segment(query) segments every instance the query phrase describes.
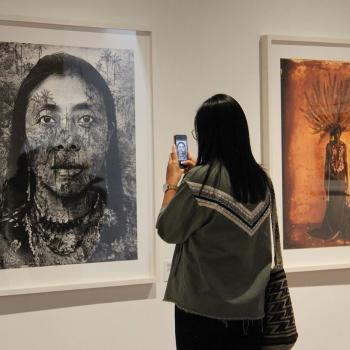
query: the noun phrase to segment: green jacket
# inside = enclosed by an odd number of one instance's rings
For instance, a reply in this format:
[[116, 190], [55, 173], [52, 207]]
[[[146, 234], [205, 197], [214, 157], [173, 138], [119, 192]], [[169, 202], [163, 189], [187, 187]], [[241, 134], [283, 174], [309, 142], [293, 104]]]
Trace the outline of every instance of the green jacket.
[[205, 316], [220, 319], [259, 319], [264, 317], [264, 300], [265, 288], [269, 280], [272, 258], [270, 232], [270, 193], [268, 192], [265, 201], [256, 205], [238, 203], [230, 194], [230, 178], [224, 166], [216, 162], [201, 192], [201, 188], [209, 166], [197, 166], [185, 176], [173, 200], [160, 212], [157, 222], [158, 233], [163, 240], [176, 245], [164, 300], [173, 302], [183, 310]]

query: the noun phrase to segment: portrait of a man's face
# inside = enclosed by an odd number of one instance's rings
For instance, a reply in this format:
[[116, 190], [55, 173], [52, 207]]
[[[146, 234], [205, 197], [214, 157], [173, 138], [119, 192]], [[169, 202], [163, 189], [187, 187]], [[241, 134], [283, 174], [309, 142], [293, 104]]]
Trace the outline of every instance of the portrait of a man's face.
[[[137, 259], [135, 166], [134, 103], [134, 66], [132, 50], [70, 48], [45, 45], [13, 43], [0, 43], [0, 75], [4, 83], [0, 87], [0, 107], [8, 112], [2, 115], [0, 133], [5, 136], [0, 142], [0, 155], [7, 166], [0, 173], [0, 201], [3, 223], [0, 227], [0, 268], [6, 268], [70, 264]], [[10, 89], [9, 98], [5, 99], [5, 88]]]

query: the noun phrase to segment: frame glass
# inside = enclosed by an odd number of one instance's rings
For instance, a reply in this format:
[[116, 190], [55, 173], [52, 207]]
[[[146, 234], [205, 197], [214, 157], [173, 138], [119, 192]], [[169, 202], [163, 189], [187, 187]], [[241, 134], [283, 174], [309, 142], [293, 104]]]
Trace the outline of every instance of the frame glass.
[[[0, 295], [6, 295], [136, 284], [153, 283], [155, 246], [154, 235], [154, 215], [151, 60], [151, 32], [107, 27], [26, 22], [1, 19], [0, 24], [0, 49], [2, 53], [0, 72], [2, 83], [0, 100], [1, 104], [1, 187], [2, 220], [9, 229], [2, 228], [1, 244]], [[9, 204], [10, 183], [22, 171], [26, 181], [22, 181], [25, 211]], [[18, 125], [25, 129], [18, 152], [17, 164], [12, 166], [11, 161], [15, 142], [12, 134], [18, 135]], [[61, 209], [54, 207], [57, 197], [63, 208], [70, 200], [72, 209], [63, 211], [68, 216], [54, 217]], [[74, 218], [69, 215], [83, 204], [88, 208], [88, 212]], [[39, 161], [42, 154], [46, 155], [49, 162]], [[52, 195], [56, 198], [54, 202], [47, 200]], [[80, 204], [73, 202], [82, 197]], [[41, 74], [46, 74], [45, 78], [37, 78]], [[80, 101], [84, 95], [87, 101]], [[51, 69], [50, 75], [44, 72]], [[29, 93], [26, 86], [31, 86]], [[26, 109], [22, 114], [17, 112]]]
[[288, 37], [267, 35], [262, 37], [260, 42], [261, 64], [262, 136], [263, 164], [270, 174], [275, 186], [282, 238], [283, 253], [286, 271], [302, 271], [346, 268], [350, 267], [350, 225], [348, 228], [349, 206], [347, 187], [348, 172], [347, 168], [348, 160], [347, 145], [350, 140], [348, 133], [350, 126], [348, 115], [350, 108], [350, 41], [333, 39]]

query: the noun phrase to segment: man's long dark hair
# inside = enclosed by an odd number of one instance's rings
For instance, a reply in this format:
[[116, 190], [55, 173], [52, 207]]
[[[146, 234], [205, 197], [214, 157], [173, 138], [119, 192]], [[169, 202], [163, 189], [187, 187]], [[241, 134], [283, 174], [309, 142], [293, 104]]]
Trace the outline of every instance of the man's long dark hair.
[[215, 161], [219, 161], [227, 170], [231, 181], [231, 189], [233, 197], [240, 202], [247, 203], [256, 203], [266, 198], [268, 178], [265, 172], [262, 168], [256, 161], [251, 150], [248, 125], [244, 112], [238, 102], [230, 96], [223, 94], [218, 94], [211, 97], [200, 106], [195, 117], [195, 128], [198, 144], [198, 156], [197, 165], [210, 165], [204, 183], [205, 183], [209, 176], [212, 166]]
[[114, 100], [110, 90], [104, 79], [96, 69], [88, 62], [80, 58], [61, 52], [49, 55], [47, 55], [40, 59], [23, 81], [19, 89], [15, 103], [14, 108], [11, 130], [11, 137], [7, 171], [7, 185], [5, 191], [6, 203], [8, 208], [14, 208], [22, 204], [27, 200], [27, 196], [26, 192], [30, 181], [31, 191], [35, 185], [33, 179], [35, 175], [28, 173], [28, 155], [25, 151], [25, 117], [31, 93], [38, 85], [51, 75], [75, 75], [79, 77], [88, 84], [93, 86], [102, 96], [107, 117], [109, 137], [109, 147], [107, 151], [105, 159], [106, 166], [101, 171], [95, 185], [97, 189], [109, 208], [114, 210], [117, 215], [119, 226], [123, 228], [123, 224], [125, 220], [125, 216], [123, 208], [124, 198], [121, 177], [121, 173], [116, 132], [116, 110]]

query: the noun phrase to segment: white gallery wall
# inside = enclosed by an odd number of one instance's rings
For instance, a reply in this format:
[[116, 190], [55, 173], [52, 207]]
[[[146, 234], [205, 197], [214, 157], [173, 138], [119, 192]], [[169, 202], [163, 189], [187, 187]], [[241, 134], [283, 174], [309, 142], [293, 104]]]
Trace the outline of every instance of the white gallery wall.
[[[80, 24], [100, 24], [108, 26], [145, 28], [153, 31], [153, 75], [155, 202], [156, 212], [161, 203], [166, 162], [174, 133], [186, 133], [190, 136], [195, 110], [204, 99], [217, 92], [232, 94], [242, 105], [248, 117], [254, 154], [259, 161], [261, 157], [260, 119], [259, 36], [265, 34], [339, 38], [350, 38], [350, 2], [346, 0], [325, 1], [321, 0], [295, 1], [271, 0], [61, 0], [0, 0], [0, 16], [11, 18]], [[161, 301], [164, 291], [163, 272], [164, 262], [171, 258], [173, 248], [157, 239], [157, 283], [152, 285], [97, 289], [7, 297], [0, 297], [0, 349], [5, 350], [62, 350], [107, 350], [112, 349], [135, 350], [174, 350], [173, 306]], [[349, 322], [350, 306], [350, 270], [340, 270], [289, 274], [290, 284], [300, 338], [295, 349], [300, 350], [346, 350], [350, 348]]]

